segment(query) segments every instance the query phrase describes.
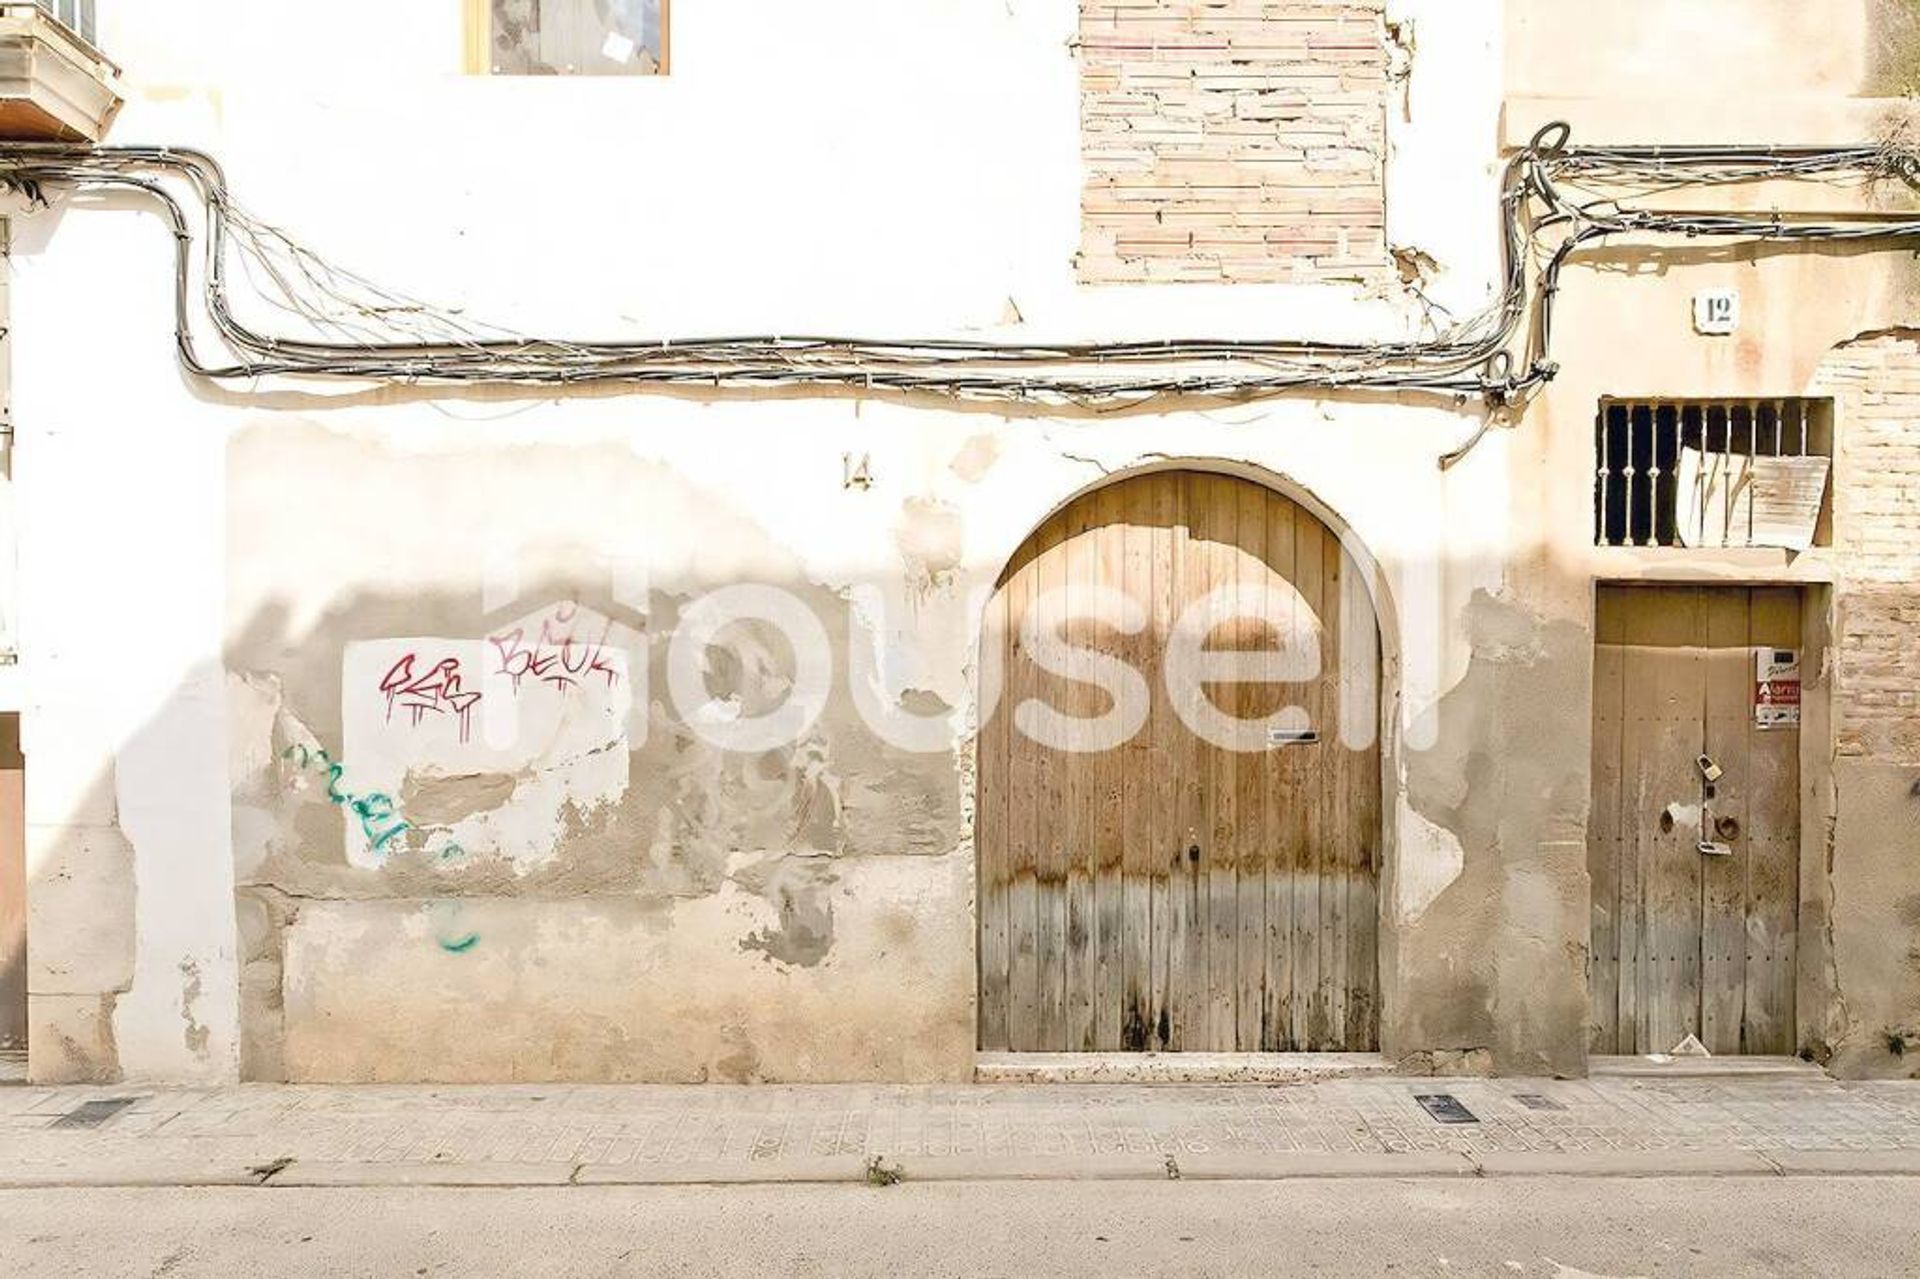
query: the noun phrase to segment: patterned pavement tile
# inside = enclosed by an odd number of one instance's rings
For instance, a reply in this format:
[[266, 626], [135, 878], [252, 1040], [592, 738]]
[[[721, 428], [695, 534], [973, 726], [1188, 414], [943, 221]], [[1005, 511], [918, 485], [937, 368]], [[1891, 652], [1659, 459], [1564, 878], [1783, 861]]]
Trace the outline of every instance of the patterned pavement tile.
[[[1426, 1080], [1373, 1078], [1282, 1086], [706, 1087], [314, 1087], [251, 1085], [220, 1089], [10, 1087], [0, 1090], [0, 1169], [122, 1161], [266, 1163], [278, 1158], [333, 1165], [716, 1166], [776, 1170], [788, 1162], [854, 1156], [926, 1161], [1012, 1157], [1062, 1162], [1117, 1156], [1539, 1152], [1553, 1154], [1683, 1151], [1920, 1151], [1920, 1084], [1844, 1083], [1827, 1080]], [[55, 1129], [52, 1121], [87, 1101], [114, 1097], [136, 1100], [96, 1129]], [[1427, 1092], [1451, 1092], [1476, 1116], [1474, 1124], [1440, 1126], [1414, 1100]]]

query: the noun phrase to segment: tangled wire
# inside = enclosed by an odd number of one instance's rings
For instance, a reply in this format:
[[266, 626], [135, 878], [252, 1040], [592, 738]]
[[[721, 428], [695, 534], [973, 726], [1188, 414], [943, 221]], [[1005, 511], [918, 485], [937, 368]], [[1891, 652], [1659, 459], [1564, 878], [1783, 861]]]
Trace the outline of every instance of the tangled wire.
[[[190, 148], [0, 145], [0, 185], [43, 205], [50, 191], [133, 190], [153, 199], [175, 233], [176, 344], [182, 364], [196, 376], [224, 380], [288, 376], [436, 384], [471, 383], [550, 385], [605, 382], [730, 387], [810, 385], [927, 392], [982, 399], [1125, 403], [1163, 395], [1246, 398], [1286, 391], [1356, 389], [1482, 397], [1493, 406], [1514, 402], [1553, 377], [1552, 314], [1563, 270], [1579, 251], [1613, 237], [1676, 237], [1743, 242], [1906, 242], [1920, 239], [1920, 219], [1827, 219], [1770, 214], [1666, 212], [1631, 203], [1684, 190], [1791, 180], [1869, 187], [1879, 183], [1920, 186], [1920, 154], [1893, 144], [1832, 148], [1710, 147], [1572, 147], [1567, 125], [1548, 125], [1505, 166], [1500, 204], [1502, 276], [1499, 294], [1487, 310], [1426, 340], [1375, 344], [1248, 340], [1063, 343], [775, 335], [576, 341], [519, 334], [402, 295], [332, 263], [239, 206], [216, 159]], [[266, 334], [238, 320], [231, 305], [229, 271], [236, 265], [254, 297], [301, 323], [304, 334]], [[194, 330], [209, 323], [225, 352], [217, 362], [204, 359]]]

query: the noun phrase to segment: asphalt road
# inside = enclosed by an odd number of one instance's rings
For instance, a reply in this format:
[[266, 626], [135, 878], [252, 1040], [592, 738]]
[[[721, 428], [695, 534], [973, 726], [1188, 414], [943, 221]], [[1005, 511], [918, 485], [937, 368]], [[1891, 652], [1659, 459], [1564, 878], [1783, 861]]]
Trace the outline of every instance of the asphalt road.
[[893, 1186], [587, 1187], [540, 1189], [69, 1189], [0, 1191], [0, 1270], [9, 1275], [433, 1275], [789, 1274], [843, 1276], [1137, 1274], [1596, 1275], [1754, 1274], [1863, 1275], [1920, 1274], [1920, 1178], [1660, 1178], [1656, 1179], [1306, 1180], [1261, 1183], [1013, 1182]]

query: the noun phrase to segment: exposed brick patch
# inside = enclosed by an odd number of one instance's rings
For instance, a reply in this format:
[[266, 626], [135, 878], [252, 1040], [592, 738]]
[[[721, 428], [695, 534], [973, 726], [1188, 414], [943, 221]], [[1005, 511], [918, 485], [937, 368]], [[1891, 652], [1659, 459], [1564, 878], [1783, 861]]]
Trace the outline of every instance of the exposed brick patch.
[[1822, 382], [1837, 398], [1839, 423], [1835, 497], [1835, 544], [1840, 557], [1833, 676], [1838, 753], [1888, 763], [1920, 763], [1920, 334], [1877, 337], [1836, 351], [1823, 365]]
[[1385, 124], [1389, 61], [1382, 0], [1263, 3], [1258, 0], [1083, 0], [1080, 11], [1082, 142], [1085, 175], [1079, 278], [1088, 283], [1190, 282], [1311, 283], [1342, 279], [1374, 281], [1389, 274], [1384, 228]]

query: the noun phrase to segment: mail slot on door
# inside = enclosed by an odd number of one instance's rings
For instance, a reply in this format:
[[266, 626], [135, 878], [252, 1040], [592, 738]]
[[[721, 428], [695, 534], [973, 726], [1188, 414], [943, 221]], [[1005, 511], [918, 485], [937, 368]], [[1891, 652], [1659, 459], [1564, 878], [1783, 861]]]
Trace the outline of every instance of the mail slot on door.
[[1270, 744], [1274, 747], [1317, 744], [1320, 740], [1319, 732], [1311, 729], [1272, 729], [1269, 735]]

